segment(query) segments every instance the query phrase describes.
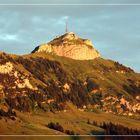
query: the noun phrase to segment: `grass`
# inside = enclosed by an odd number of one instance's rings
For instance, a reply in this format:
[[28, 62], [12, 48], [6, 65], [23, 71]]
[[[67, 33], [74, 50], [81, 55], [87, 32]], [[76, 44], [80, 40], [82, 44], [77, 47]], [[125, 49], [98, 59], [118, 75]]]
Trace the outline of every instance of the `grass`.
[[[67, 112], [58, 112], [54, 113], [48, 112], [43, 112], [41, 111], [33, 114], [17, 112], [17, 117], [19, 118], [20, 122], [17, 120], [14, 121], [12, 120], [7, 119], [7, 123], [5, 123], [4, 119], [0, 121], [0, 134], [18, 134], [16, 135], [23, 134], [34, 134], [41, 135], [39, 134], [52, 135], [64, 135], [64, 134], [58, 131], [53, 130], [46, 127], [47, 124], [52, 121], [53, 122], [57, 122], [63, 126], [64, 128], [65, 129], [72, 130], [77, 133], [81, 135], [88, 135], [92, 132], [91, 131], [99, 132], [103, 132], [104, 130], [99, 127], [93, 125], [87, 124], [87, 122], [88, 118], [92, 124], [92, 121], [97, 121], [98, 125], [99, 124], [104, 121], [106, 122], [110, 122], [110, 121], [116, 124], [120, 124], [127, 127], [132, 128], [136, 128], [140, 130], [140, 120], [136, 120], [128, 117], [120, 116], [112, 115], [114, 114], [87, 112], [89, 111], [83, 112], [82, 112], [77, 109], [70, 103], [68, 103], [69, 109]], [[9, 131], [10, 128], [10, 133]]]

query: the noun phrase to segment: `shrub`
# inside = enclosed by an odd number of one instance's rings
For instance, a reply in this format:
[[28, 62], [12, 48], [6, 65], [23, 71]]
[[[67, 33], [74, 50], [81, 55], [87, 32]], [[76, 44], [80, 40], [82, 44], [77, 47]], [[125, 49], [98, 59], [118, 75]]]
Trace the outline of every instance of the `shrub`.
[[49, 128], [62, 132], [64, 132], [64, 130], [62, 126], [58, 123], [55, 123], [51, 122], [46, 126]]

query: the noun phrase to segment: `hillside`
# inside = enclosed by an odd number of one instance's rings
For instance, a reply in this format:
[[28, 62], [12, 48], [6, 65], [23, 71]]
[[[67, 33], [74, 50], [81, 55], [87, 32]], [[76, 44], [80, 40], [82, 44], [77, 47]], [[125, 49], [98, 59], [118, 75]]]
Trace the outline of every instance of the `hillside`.
[[125, 115], [132, 114], [139, 114], [140, 104], [139, 105], [140, 87], [140, 74], [136, 73], [132, 70], [116, 62], [99, 58], [92, 60], [85, 61], [75, 60], [44, 53], [39, 53], [31, 54], [23, 56], [14, 56], [2, 53], [0, 55], [1, 60], [0, 65], [0, 76], [1, 94], [1, 98], [8, 108], [14, 108], [18, 110], [30, 111], [37, 107], [41, 108], [45, 110], [63, 110], [65, 107], [65, 102], [70, 101], [79, 108], [83, 109], [87, 109], [94, 110], [94, 108], [102, 110], [106, 112], [112, 112], [116, 114], [121, 114]]

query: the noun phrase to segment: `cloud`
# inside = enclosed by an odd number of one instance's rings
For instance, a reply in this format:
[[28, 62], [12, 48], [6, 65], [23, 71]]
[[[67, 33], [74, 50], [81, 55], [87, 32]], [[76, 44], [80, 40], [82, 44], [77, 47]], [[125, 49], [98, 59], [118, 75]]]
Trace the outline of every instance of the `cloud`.
[[66, 23], [66, 22], [69, 18], [69, 16], [63, 16], [61, 17], [57, 20], [55, 21], [54, 25], [57, 26], [62, 26], [60, 25], [64, 26]]
[[3, 34], [1, 35], [0, 36], [0, 40], [3, 41], [19, 41], [18, 37], [16, 36], [18, 35], [12, 34], [14, 35], [10, 34]]

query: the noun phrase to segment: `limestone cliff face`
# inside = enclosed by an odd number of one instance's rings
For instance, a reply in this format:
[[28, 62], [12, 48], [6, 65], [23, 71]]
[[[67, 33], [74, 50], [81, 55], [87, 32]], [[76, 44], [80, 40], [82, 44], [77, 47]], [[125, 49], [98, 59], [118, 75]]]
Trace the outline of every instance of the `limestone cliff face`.
[[57, 37], [53, 40], [50, 42], [46, 44], [43, 44], [35, 48], [32, 52], [32, 53], [39, 52], [43, 52], [56, 54], [56, 55], [68, 57], [73, 59], [82, 60], [89, 60], [94, 59], [101, 56], [100, 55], [99, 52], [94, 48], [91, 41], [87, 39], [82, 39], [77, 36], [77, 35], [72, 32], [70, 32], [58, 37]]

